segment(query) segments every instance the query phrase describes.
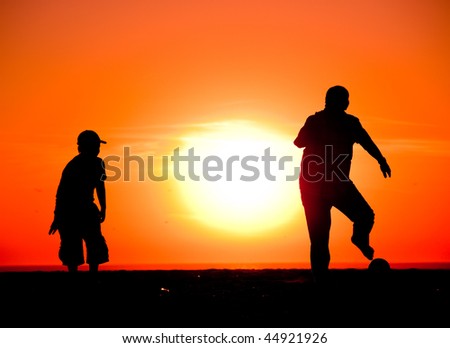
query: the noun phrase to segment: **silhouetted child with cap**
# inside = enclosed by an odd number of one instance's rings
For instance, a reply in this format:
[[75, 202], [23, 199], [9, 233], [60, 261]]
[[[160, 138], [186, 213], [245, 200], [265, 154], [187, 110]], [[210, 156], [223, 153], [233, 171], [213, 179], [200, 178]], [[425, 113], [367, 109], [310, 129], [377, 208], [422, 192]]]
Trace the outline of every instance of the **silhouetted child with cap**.
[[[72, 159], [64, 168], [57, 191], [54, 218], [49, 231], [50, 236], [59, 230], [60, 246], [58, 255], [63, 265], [67, 266], [69, 272], [76, 272], [79, 265], [85, 264], [83, 241], [86, 247], [86, 259], [90, 272], [97, 273], [99, 265], [109, 261], [108, 247], [101, 231], [101, 223], [105, 220], [106, 212], [106, 202], [105, 183], [106, 175], [102, 159], [98, 157], [100, 150], [100, 143], [107, 143], [99, 138], [97, 133], [91, 130], [85, 130], [79, 134], [77, 141], [79, 154]], [[94, 201], [94, 190], [97, 194], [100, 210]]]

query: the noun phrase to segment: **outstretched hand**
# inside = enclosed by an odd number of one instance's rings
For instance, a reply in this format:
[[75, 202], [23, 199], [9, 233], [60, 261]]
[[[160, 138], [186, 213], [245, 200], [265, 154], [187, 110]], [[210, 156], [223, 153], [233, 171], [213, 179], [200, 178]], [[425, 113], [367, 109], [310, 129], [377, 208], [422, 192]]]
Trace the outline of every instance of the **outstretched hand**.
[[385, 160], [380, 163], [380, 168], [382, 172], [384, 177], [387, 178], [387, 177], [391, 177], [391, 170], [386, 160]]

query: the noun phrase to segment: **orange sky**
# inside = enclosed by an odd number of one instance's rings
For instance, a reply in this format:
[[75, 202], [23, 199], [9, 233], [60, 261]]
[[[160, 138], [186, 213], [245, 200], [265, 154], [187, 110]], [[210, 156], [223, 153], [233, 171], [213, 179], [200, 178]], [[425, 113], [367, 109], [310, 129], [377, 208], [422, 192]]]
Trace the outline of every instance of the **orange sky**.
[[[450, 187], [448, 179], [449, 159], [450, 31], [450, 8], [446, 0], [359, 1], [60, 1], [5, 0], [0, 3], [0, 84], [2, 171], [0, 265], [60, 265], [57, 255], [59, 238], [46, 235], [53, 216], [55, 193], [63, 167], [76, 153], [76, 137], [83, 129], [94, 129], [109, 143], [101, 148], [101, 156], [122, 155], [126, 145], [134, 155], [153, 155], [156, 161], [176, 148], [193, 146], [204, 137], [229, 137], [230, 143], [244, 142], [248, 129], [262, 130], [269, 136], [272, 132], [288, 144], [285, 154], [298, 158], [302, 153], [291, 143], [307, 116], [323, 108], [325, 90], [336, 83], [346, 86], [350, 92], [349, 113], [358, 116], [390, 163], [393, 173], [392, 179], [384, 180], [375, 161], [356, 145], [352, 177], [375, 211], [376, 221], [372, 234], [375, 256], [384, 257], [393, 262], [450, 262], [450, 237], [448, 222]], [[139, 180], [133, 174], [131, 179], [107, 182], [108, 212], [102, 228], [110, 249], [111, 264], [250, 263], [309, 262], [309, 242], [296, 180], [290, 183], [295, 205], [289, 216], [277, 212], [278, 225], [259, 231], [261, 216], [249, 216], [245, 225], [234, 224], [233, 231], [225, 231], [217, 220], [224, 217], [222, 211], [208, 211], [209, 221], [198, 221], [193, 214], [206, 210], [203, 196], [194, 197], [190, 182]], [[334, 210], [331, 237], [332, 264], [340, 262], [366, 262], [350, 241], [351, 223]], [[221, 197], [212, 193], [210, 206], [227, 208]], [[257, 203], [271, 205], [263, 187]], [[226, 135], [244, 125], [243, 133]], [[232, 148], [239, 156], [239, 145]]]

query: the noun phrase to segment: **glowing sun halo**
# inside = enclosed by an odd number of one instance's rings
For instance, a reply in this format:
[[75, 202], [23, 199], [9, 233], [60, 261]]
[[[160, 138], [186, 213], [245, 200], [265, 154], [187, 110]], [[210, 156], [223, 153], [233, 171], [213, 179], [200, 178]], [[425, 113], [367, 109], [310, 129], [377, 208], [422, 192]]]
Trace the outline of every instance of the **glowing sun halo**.
[[185, 147], [179, 149], [180, 155], [191, 156], [192, 161], [190, 170], [188, 160], [180, 164], [179, 171], [185, 174], [185, 180], [177, 180], [182, 197], [193, 218], [213, 228], [243, 235], [265, 231], [276, 228], [290, 220], [299, 213], [300, 205], [297, 180], [298, 174], [298, 156], [289, 137], [247, 122], [235, 122], [206, 124], [203, 131], [185, 135], [182, 139]]

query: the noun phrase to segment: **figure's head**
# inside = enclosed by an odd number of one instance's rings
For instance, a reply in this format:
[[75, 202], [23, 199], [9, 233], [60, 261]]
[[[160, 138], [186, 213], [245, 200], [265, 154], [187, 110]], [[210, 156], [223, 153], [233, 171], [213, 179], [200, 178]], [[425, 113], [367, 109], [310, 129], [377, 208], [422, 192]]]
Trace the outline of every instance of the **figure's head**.
[[330, 87], [326, 93], [325, 102], [325, 108], [330, 109], [342, 111], [346, 110], [349, 104], [349, 93], [347, 89], [341, 86], [337, 85], [337, 86]]
[[100, 149], [100, 143], [106, 144], [106, 142], [100, 139], [100, 138], [96, 132], [91, 130], [85, 130], [79, 134], [77, 139], [78, 149], [79, 153], [98, 156]]

